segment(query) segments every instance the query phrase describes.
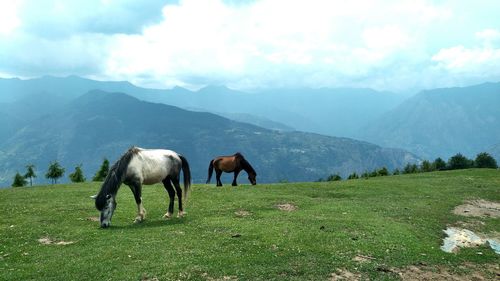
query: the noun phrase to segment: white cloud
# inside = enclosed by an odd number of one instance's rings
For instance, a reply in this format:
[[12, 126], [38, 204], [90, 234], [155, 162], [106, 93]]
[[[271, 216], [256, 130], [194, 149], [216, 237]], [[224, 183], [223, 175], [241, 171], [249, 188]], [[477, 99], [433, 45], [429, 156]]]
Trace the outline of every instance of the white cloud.
[[493, 70], [498, 74], [500, 74], [500, 53], [500, 49], [485, 47], [487, 48], [466, 48], [463, 46], [458, 46], [440, 50], [437, 54], [432, 57], [433, 61], [438, 63], [439, 66], [443, 67], [452, 72], [475, 72], [480, 71], [485, 72]]
[[[499, 73], [496, 69], [499, 34], [498, 28], [481, 25], [481, 14], [468, 7], [468, 2], [421, 0], [351, 0], [261, 0], [257, 1], [183, 0], [176, 4], [163, 5], [169, 0], [148, 1], [148, 6], [141, 10], [137, 1], [81, 0], [66, 2], [50, 0], [16, 2], [16, 11], [7, 14], [17, 15], [18, 23], [8, 28], [9, 36], [0, 36], [0, 71], [21, 76], [52, 74], [75, 74], [104, 79], [128, 80], [143, 86], [168, 87], [177, 85], [196, 88], [206, 84], [222, 84], [237, 88], [296, 86], [304, 87], [370, 87], [393, 91], [439, 86], [440, 79], [448, 74], [479, 77], [485, 67], [494, 73]], [[486, 6], [472, 6], [491, 11], [500, 5], [490, 1]]]
[[0, 35], [7, 35], [11, 34], [14, 30], [20, 26], [21, 22], [18, 16], [18, 10], [21, 2], [18, 0], [10, 0], [6, 1], [0, 1]]
[[478, 32], [475, 33], [476, 37], [484, 42], [484, 45], [488, 46], [492, 46], [498, 43], [500, 43], [500, 31], [495, 29], [488, 28]]
[[[166, 6], [163, 11], [164, 19], [161, 23], [144, 28], [142, 35], [118, 35], [106, 65], [106, 74], [139, 82], [156, 77], [169, 85], [169, 80], [182, 81], [188, 84], [205, 83], [222, 83], [236, 85], [241, 81], [242, 87], [259, 86], [263, 84], [295, 86], [313, 81], [322, 81], [322, 85], [302, 85], [307, 86], [333, 86], [337, 82], [343, 86], [353, 84], [346, 78], [351, 75], [368, 75], [368, 71], [390, 65], [405, 53], [413, 53], [414, 41], [432, 22], [449, 18], [451, 13], [447, 10], [424, 1], [399, 1], [393, 2], [379, 1], [289, 1], [279, 0], [257, 1], [250, 4], [237, 6], [225, 5], [221, 0], [210, 0], [202, 1], [186, 0], [177, 5]], [[346, 77], [342, 82], [337, 77]], [[326, 75], [322, 80], [320, 75]]]

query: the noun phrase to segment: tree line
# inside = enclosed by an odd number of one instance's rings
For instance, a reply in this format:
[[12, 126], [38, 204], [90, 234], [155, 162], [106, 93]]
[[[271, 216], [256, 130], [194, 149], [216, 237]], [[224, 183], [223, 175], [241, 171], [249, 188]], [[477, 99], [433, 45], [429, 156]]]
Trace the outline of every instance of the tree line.
[[[33, 179], [37, 177], [37, 175], [35, 172], [35, 165], [30, 164], [26, 166], [26, 173], [23, 175], [16, 171], [13, 182], [11, 186], [14, 187], [20, 187], [25, 186], [29, 183], [32, 187]], [[65, 168], [60, 165], [57, 160], [50, 163], [46, 173], [45, 174], [45, 178], [50, 179], [52, 184], [57, 184], [57, 180], [64, 176]], [[103, 162], [98, 170], [92, 179], [92, 181], [103, 181], [107, 175], [109, 170], [109, 162], [105, 157]], [[68, 176], [71, 181], [77, 183], [86, 181], [81, 163], [75, 167], [74, 172], [70, 173]]]
[[[379, 168], [369, 172], [367, 171], [358, 175], [355, 171], [347, 177], [348, 180], [353, 179], [393, 175], [417, 173], [447, 170], [474, 168], [492, 168], [497, 169], [498, 167], [496, 160], [486, 152], [478, 153], [474, 160], [466, 157], [459, 153], [453, 156], [446, 162], [442, 159], [438, 157], [432, 162], [425, 160], [419, 165], [415, 164], [407, 164], [402, 170], [396, 169], [391, 173], [386, 167]], [[22, 176], [18, 171], [15, 176], [12, 187], [20, 187], [25, 186], [29, 183], [32, 187], [32, 180], [37, 177], [34, 164], [26, 165], [27, 172]], [[65, 169], [56, 161], [50, 163], [44, 178], [50, 179], [52, 184], [56, 184], [58, 179], [64, 175]], [[91, 181], [103, 181], [107, 175], [109, 168], [109, 162], [105, 157], [103, 162], [98, 170]], [[73, 182], [77, 183], [86, 181], [81, 164], [76, 166], [74, 172], [69, 174], [69, 179]], [[339, 174], [331, 174], [325, 179], [321, 178], [317, 181], [338, 181], [343, 179]]]
[[[498, 167], [496, 160], [486, 152], [478, 153], [475, 159], [469, 159], [460, 153], [457, 154], [449, 158], [446, 163], [442, 158], [438, 157], [432, 162], [425, 160], [419, 165], [415, 164], [407, 164], [402, 170], [396, 169], [391, 173], [386, 167], [379, 168], [372, 171], [367, 171], [359, 175], [355, 172], [351, 173], [347, 178], [348, 180], [353, 179], [392, 175], [407, 174], [429, 172], [435, 171], [450, 170], [474, 168], [490, 168], [497, 169]], [[318, 181], [338, 181], [343, 179], [339, 174], [331, 174], [325, 179], [320, 178]]]

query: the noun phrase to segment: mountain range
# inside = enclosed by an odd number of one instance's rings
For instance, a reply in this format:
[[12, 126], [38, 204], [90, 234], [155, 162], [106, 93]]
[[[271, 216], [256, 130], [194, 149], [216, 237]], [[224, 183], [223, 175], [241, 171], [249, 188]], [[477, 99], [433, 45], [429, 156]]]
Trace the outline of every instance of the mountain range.
[[360, 138], [387, 147], [396, 147], [408, 150], [426, 159], [434, 160], [437, 156], [446, 159], [458, 152], [473, 159], [480, 152], [488, 151], [492, 146], [500, 142], [500, 83], [486, 83], [468, 87], [435, 89], [421, 92], [405, 101], [397, 107], [387, 112], [367, 126]]
[[[206, 151], [192, 156], [196, 161], [205, 162], [214, 155], [250, 151], [260, 166], [268, 168], [278, 163], [274, 160], [266, 160], [260, 153], [282, 158], [292, 163], [297, 155], [303, 161], [303, 166], [314, 170], [315, 159], [322, 159], [321, 152], [348, 143], [352, 144], [349, 151], [357, 160], [350, 161], [348, 157], [335, 159], [314, 171], [290, 173], [281, 172], [264, 176], [265, 181], [294, 180], [312, 180], [337, 172], [343, 175], [352, 171], [363, 171], [377, 165], [396, 167], [408, 160], [441, 158], [445, 159], [459, 152], [471, 158], [481, 151], [491, 152], [499, 160], [498, 145], [500, 141], [500, 83], [486, 83], [467, 87], [426, 90], [410, 97], [367, 89], [274, 89], [248, 93], [217, 86], [209, 86], [193, 92], [179, 87], [167, 90], [140, 88], [128, 82], [96, 81], [75, 76], [63, 77], [46, 76], [33, 79], [0, 79], [0, 164], [2, 181], [8, 181], [12, 172], [23, 168], [28, 162], [43, 158], [38, 162], [41, 168], [51, 160], [68, 159], [67, 165], [85, 164], [88, 171], [95, 169], [102, 157], [117, 157], [131, 145], [147, 146], [152, 145], [181, 149], [196, 150], [198, 145], [206, 146]], [[145, 103], [166, 108], [160, 123], [153, 117], [130, 106], [128, 113], [110, 117], [113, 107], [91, 112], [87, 107], [87, 115], [82, 113], [84, 101], [90, 102], [108, 95], [124, 98], [117, 93], [125, 93], [138, 108]], [[139, 120], [134, 130], [146, 135], [154, 135], [151, 139], [128, 136], [122, 132], [116, 136], [111, 135], [105, 125], [100, 125], [99, 120], [111, 124], [132, 124], [131, 115]], [[380, 156], [385, 161], [373, 161], [356, 155], [360, 151], [376, 151], [383, 154], [389, 151], [392, 156]], [[171, 118], [184, 125], [180, 136], [166, 126]], [[160, 132], [152, 132], [151, 124], [158, 124], [163, 132], [168, 132], [173, 140], [167, 142]], [[244, 135], [247, 141], [237, 140], [221, 129], [221, 125], [228, 132], [234, 129]], [[76, 147], [88, 145], [87, 151], [71, 161], [70, 155], [77, 152]], [[184, 124], [174, 116], [181, 113], [191, 122]], [[217, 146], [202, 139], [225, 139]], [[301, 151], [314, 152], [314, 157], [306, 158], [307, 153], [294, 155]], [[72, 117], [77, 112], [92, 122]], [[93, 131], [90, 126], [96, 126], [103, 131]], [[105, 139], [101, 144], [92, 138]], [[408, 157], [401, 149], [413, 153]], [[254, 148], [255, 144], [269, 149]], [[392, 151], [381, 147], [399, 148]], [[28, 146], [38, 147], [38, 153]], [[81, 144], [77, 139], [86, 139]], [[52, 152], [50, 143], [55, 144]], [[81, 132], [88, 132], [89, 138]], [[197, 169], [203, 170], [201, 164]]]
[[82, 78], [77, 76], [61, 77], [44, 76], [40, 78], [26, 80], [16, 79], [0, 79], [0, 104], [6, 103], [17, 111], [19, 107], [12, 107], [13, 102], [23, 100], [22, 104], [31, 99], [44, 96], [40, 93], [50, 94], [58, 98], [57, 103], [65, 102], [75, 98], [89, 91], [97, 89], [104, 91], [125, 93], [141, 100], [177, 106], [189, 110], [210, 112], [273, 129], [297, 130], [318, 133], [333, 136], [354, 137], [358, 136], [358, 129], [368, 124], [370, 120], [377, 118], [404, 100], [403, 96], [385, 92], [380, 92], [369, 89], [346, 88], [324, 89], [277, 89], [248, 93], [230, 89], [223, 86], [208, 86], [197, 91], [191, 91], [180, 87], [164, 90], [137, 87], [128, 82], [118, 82], [98, 81]]
[[[398, 168], [409, 162], [419, 161], [416, 156], [399, 149], [387, 149], [369, 143], [346, 138], [329, 137], [311, 133], [272, 130], [245, 123], [235, 121], [210, 113], [189, 111], [165, 104], [146, 102], [122, 93], [111, 93], [98, 90], [94, 90], [69, 101], [30, 121], [0, 143], [0, 169], [3, 183], [8, 183], [10, 177], [16, 170], [23, 171], [26, 164], [34, 164], [40, 171], [46, 169], [50, 161], [58, 160], [70, 173], [73, 166], [82, 164], [88, 178], [97, 170], [105, 156], [113, 162], [132, 145], [148, 148], [166, 148], [174, 150], [185, 155], [190, 162], [194, 181], [201, 182], [205, 181], [209, 161], [216, 156], [242, 152], [258, 172], [258, 180], [262, 182], [293, 181], [308, 181], [315, 180], [333, 173], [338, 173], [344, 176], [354, 171], [360, 172], [384, 166], [390, 169]], [[50, 101], [50, 94], [45, 93], [46, 100]]]

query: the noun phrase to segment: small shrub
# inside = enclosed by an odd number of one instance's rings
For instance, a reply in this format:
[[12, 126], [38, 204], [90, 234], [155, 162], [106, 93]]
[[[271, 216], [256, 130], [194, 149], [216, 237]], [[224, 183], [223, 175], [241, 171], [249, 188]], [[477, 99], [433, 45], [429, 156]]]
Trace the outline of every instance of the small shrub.
[[77, 183], [81, 182], [85, 182], [86, 180], [86, 179], [83, 174], [82, 168], [82, 164], [79, 165], [75, 167], [75, 171], [69, 175], [70, 180], [73, 182]]
[[381, 168], [381, 169], [377, 171], [377, 175], [380, 176], [388, 176], [389, 174], [389, 173], [386, 167], [385, 167]]
[[26, 185], [27, 183], [27, 181], [18, 171], [14, 177], [14, 180], [12, 184], [12, 187], [22, 187]]
[[359, 177], [356, 172], [353, 172], [353, 173], [349, 175], [347, 179], [349, 180], [354, 179], [358, 179]]
[[340, 175], [336, 174], [331, 174], [333, 175], [328, 176], [327, 181], [338, 181], [342, 180], [342, 177]]

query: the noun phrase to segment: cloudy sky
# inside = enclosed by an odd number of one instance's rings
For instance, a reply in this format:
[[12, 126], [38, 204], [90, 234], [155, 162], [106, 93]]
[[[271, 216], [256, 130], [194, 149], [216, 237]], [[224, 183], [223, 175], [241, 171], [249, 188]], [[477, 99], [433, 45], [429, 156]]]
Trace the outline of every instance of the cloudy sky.
[[35, 77], [45, 75], [67, 76], [77, 75], [100, 80], [127, 80], [140, 86], [166, 88], [177, 86], [196, 88], [207, 84], [224, 85], [238, 89], [285, 87], [367, 87], [398, 92], [411, 92], [427, 88], [470, 85], [487, 81], [500, 81], [500, 1], [496, 0], [349, 0], [179, 0], [0, 0], [0, 77]]

